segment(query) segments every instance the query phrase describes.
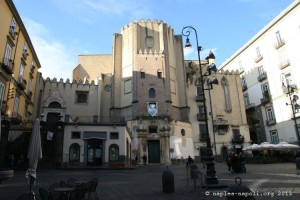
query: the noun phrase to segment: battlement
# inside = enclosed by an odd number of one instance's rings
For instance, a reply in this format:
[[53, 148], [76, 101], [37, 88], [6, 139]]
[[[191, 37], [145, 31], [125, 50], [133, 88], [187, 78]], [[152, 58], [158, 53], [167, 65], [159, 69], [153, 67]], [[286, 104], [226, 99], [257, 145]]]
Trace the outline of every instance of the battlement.
[[72, 84], [85, 85], [95, 85], [99, 84], [97, 83], [93, 80], [91, 82], [88, 80], [82, 81], [84, 80], [75, 81], [77, 80], [70, 81], [69, 77], [64, 83], [64, 79], [62, 78], [61, 77], [59, 81], [58, 82], [57, 78], [50, 79], [48, 76], [45, 81], [45, 82], [56, 83]]
[[121, 31], [133, 25], [133, 24], [137, 24], [143, 26], [145, 25], [143, 24], [148, 24], [150, 23], [159, 25], [163, 25], [164, 24], [168, 26], [166, 27], [173, 30], [173, 28], [165, 22], [163, 20], [157, 21], [159, 20], [155, 19], [152, 21], [149, 19], [145, 20], [143, 19], [139, 19], [141, 20], [136, 20], [133, 22], [131, 22], [124, 26], [123, 27], [121, 30]]

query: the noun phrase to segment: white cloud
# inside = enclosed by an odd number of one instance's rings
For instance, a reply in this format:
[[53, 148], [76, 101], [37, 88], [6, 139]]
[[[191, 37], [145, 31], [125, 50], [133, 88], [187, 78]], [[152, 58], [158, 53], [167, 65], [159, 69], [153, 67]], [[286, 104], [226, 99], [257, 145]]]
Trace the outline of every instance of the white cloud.
[[60, 79], [62, 77], [65, 81], [67, 78], [71, 78], [72, 69], [76, 66], [76, 55], [67, 47], [58, 41], [51, 39], [51, 35], [48, 31], [43, 25], [25, 17], [22, 17], [23, 21], [25, 25], [36, 52], [42, 67], [39, 70], [42, 74], [44, 78], [50, 77], [51, 79], [54, 78]]
[[57, 0], [53, 0], [60, 8], [74, 16], [79, 17], [82, 21], [92, 23], [90, 22], [97, 19], [95, 15], [99, 16], [100, 15], [104, 15], [108, 17], [121, 16], [127, 16], [131, 18], [137, 18], [141, 16], [141, 12], [144, 16], [146, 15], [150, 15], [151, 13], [149, 9], [150, 3], [149, 5], [148, 0], [63, 0], [65, 1]]
[[[184, 59], [187, 60], [198, 60], [198, 58], [197, 51], [193, 48], [184, 48]], [[203, 60], [208, 56], [210, 51], [212, 51], [216, 57], [216, 54], [217, 48], [212, 48], [210, 49], [205, 49], [200, 52], [200, 59]]]

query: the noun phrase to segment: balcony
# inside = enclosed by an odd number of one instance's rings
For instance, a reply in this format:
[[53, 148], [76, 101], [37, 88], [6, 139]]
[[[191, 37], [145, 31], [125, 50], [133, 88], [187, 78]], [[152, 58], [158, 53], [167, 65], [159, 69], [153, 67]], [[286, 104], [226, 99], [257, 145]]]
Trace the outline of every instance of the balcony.
[[21, 90], [25, 90], [27, 83], [27, 81], [25, 80], [19, 80], [17, 84], [17, 85]]
[[214, 126], [229, 126], [228, 120], [220, 119], [218, 119], [214, 121]]
[[9, 32], [9, 36], [10, 36], [12, 40], [15, 40], [16, 35], [19, 33], [15, 32], [15, 26], [10, 26]]
[[30, 100], [31, 100], [32, 96], [32, 92], [30, 91], [26, 93], [27, 98]]
[[1, 110], [1, 114], [4, 115], [6, 110], [7, 105], [7, 101], [2, 101]]
[[266, 79], [267, 79], [267, 74], [265, 73], [262, 74], [257, 77], [257, 79], [260, 83], [261, 82]]
[[266, 125], [269, 126], [276, 124], [276, 120], [274, 119], [267, 119], [266, 121]]
[[290, 62], [287, 58], [286, 60], [280, 62], [279, 66], [279, 70], [280, 68], [281, 70], [289, 66], [290, 66]]
[[281, 41], [278, 41], [278, 42], [274, 44], [274, 48], [277, 49], [278, 49], [283, 46], [285, 45], [285, 41], [281, 39]]
[[15, 124], [20, 124], [22, 121], [22, 116], [17, 112], [12, 112], [11, 118], [11, 122]]
[[11, 60], [7, 58], [3, 58], [3, 63], [1, 63], [1, 66], [2, 68], [6, 73], [11, 75], [12, 73], [13, 75], [14, 64], [13, 60]]
[[196, 102], [204, 102], [205, 98], [204, 100], [204, 95], [197, 95], [195, 98]]
[[235, 135], [237, 136], [233, 136], [232, 141], [232, 143], [233, 145], [238, 144], [243, 144], [245, 139], [244, 136], [240, 135]]
[[225, 135], [227, 133], [229, 126], [228, 120], [225, 120], [221, 118], [218, 119], [213, 122], [214, 132], [218, 132], [218, 135]]
[[243, 84], [242, 86], [242, 90], [243, 92], [247, 90], [248, 89], [246, 84]]
[[252, 109], [256, 107], [254, 103], [248, 103], [250, 104], [245, 104], [245, 109], [248, 110]]
[[29, 55], [26, 49], [25, 49], [22, 54], [22, 56], [24, 59], [25, 61], [27, 59], [27, 55], [28, 57]]
[[263, 58], [264, 57], [260, 55], [259, 57], [258, 55], [258, 57], [254, 59], [255, 64], [256, 63], [260, 62]]
[[262, 105], [264, 105], [271, 102], [271, 99], [269, 94], [264, 94], [262, 99], [260, 99]]
[[204, 114], [199, 114], [198, 112], [197, 117], [198, 121], [205, 121], [206, 119]]

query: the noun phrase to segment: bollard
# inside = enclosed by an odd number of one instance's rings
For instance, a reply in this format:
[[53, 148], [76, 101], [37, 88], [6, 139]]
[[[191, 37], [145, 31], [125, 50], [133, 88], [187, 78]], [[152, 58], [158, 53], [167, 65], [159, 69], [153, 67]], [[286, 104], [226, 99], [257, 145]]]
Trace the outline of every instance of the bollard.
[[227, 192], [227, 194], [228, 194], [226, 199], [229, 200], [242, 200], [244, 199], [249, 200], [253, 200], [255, 199], [253, 195], [253, 193], [248, 187], [244, 186], [241, 185], [242, 181], [240, 177], [236, 177], [235, 180], [236, 185], [230, 186]]
[[295, 161], [296, 165], [296, 169], [299, 170], [300, 170], [300, 157], [296, 157]]
[[173, 193], [174, 191], [174, 177], [173, 172], [171, 172], [168, 168], [167, 166], [167, 169], [163, 172], [162, 177], [162, 184], [163, 192], [166, 193]]

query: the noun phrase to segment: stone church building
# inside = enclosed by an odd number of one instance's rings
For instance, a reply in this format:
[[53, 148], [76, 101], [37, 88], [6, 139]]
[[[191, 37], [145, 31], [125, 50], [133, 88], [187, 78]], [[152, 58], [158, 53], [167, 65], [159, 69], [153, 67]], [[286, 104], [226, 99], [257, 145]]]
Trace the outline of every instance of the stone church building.
[[[219, 81], [219, 85], [206, 89], [204, 97], [199, 91], [197, 61], [184, 61], [182, 35], [176, 35], [172, 27], [162, 21], [139, 20], [131, 23], [123, 27], [120, 32], [113, 35], [113, 46], [111, 55], [78, 55], [78, 64], [73, 71], [73, 80], [60, 80], [47, 78], [45, 81], [40, 75], [38, 93], [36, 100], [39, 105], [37, 109], [44, 117], [43, 145], [48, 149], [44, 157], [54, 160], [58, 163], [68, 165], [83, 165], [119, 167], [125, 167], [131, 164], [135, 157], [142, 163], [142, 157], [146, 155], [148, 164], [169, 164], [178, 160], [185, 160], [189, 155], [199, 161], [202, 149], [206, 146], [205, 139], [210, 136], [214, 150], [217, 155], [225, 156], [230, 148], [240, 149], [249, 142], [249, 134], [242, 94], [241, 84], [238, 72], [221, 71], [213, 73], [210, 77], [216, 77]], [[203, 101], [207, 102], [209, 134], [204, 132], [205, 116], [203, 119]], [[205, 68], [214, 61], [209, 59], [201, 61], [201, 67]]]

